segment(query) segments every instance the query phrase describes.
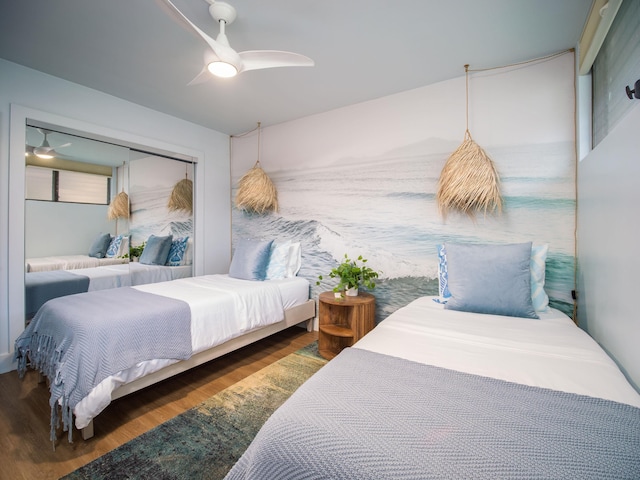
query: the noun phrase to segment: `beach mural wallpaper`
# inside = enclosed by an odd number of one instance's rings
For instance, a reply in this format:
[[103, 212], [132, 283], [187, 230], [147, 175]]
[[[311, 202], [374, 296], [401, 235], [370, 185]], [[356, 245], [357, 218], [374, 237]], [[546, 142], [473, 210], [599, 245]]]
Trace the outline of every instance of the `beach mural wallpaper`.
[[193, 168], [192, 164], [177, 160], [151, 155], [133, 159], [129, 162], [130, 202], [131, 213], [129, 227], [131, 238], [131, 245], [136, 246], [142, 244], [151, 235], [162, 236], [171, 235], [175, 238], [187, 236], [193, 237], [193, 216], [191, 212], [183, 210], [169, 210], [168, 201], [175, 185], [186, 177], [193, 181]]
[[[462, 142], [465, 129], [464, 77], [361, 104], [263, 129], [260, 163], [278, 189], [279, 212], [260, 215], [250, 214], [234, 208], [232, 215], [233, 243], [242, 238], [289, 239], [301, 242], [303, 261], [299, 274], [310, 281], [314, 298], [337, 283], [325, 280], [328, 273], [347, 254], [352, 258], [362, 255], [369, 266], [382, 274], [375, 290], [378, 322], [419, 296], [438, 294], [436, 245], [444, 242], [511, 243], [530, 242], [549, 245], [545, 288], [553, 306], [573, 316], [575, 201], [575, 167], [573, 73], [573, 54], [568, 54], [524, 67], [474, 74], [470, 81], [471, 96], [469, 128], [474, 139], [493, 160], [500, 176], [503, 201], [503, 215], [471, 218], [450, 213], [444, 221], [436, 204], [437, 181], [447, 158]], [[239, 179], [254, 164], [257, 154], [256, 136], [247, 135], [233, 140], [232, 159], [232, 183], [235, 188]], [[326, 276], [320, 286], [315, 285], [319, 275]]]

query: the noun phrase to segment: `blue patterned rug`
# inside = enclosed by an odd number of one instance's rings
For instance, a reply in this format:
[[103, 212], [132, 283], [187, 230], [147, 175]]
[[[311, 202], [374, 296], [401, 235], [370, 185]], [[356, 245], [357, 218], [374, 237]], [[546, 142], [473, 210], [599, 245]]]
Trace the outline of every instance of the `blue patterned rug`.
[[91, 479], [136, 479], [175, 480], [222, 479], [240, 457], [268, 417], [308, 378], [327, 362], [317, 354], [317, 341], [268, 366], [210, 398], [201, 404], [145, 433], [62, 478], [64, 480]]

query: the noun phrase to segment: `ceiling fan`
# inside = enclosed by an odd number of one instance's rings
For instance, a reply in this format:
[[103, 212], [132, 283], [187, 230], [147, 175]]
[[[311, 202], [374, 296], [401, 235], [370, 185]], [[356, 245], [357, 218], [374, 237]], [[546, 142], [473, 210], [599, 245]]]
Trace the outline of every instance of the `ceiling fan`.
[[179, 20], [183, 21], [201, 37], [210, 47], [204, 54], [205, 65], [201, 72], [191, 81], [189, 85], [200, 83], [209, 79], [211, 74], [221, 77], [232, 77], [244, 71], [280, 67], [314, 66], [314, 61], [306, 56], [291, 52], [271, 50], [256, 50], [237, 52], [231, 47], [225, 33], [226, 25], [231, 24], [236, 18], [236, 9], [227, 3], [213, 0], [205, 0], [210, 4], [209, 13], [219, 25], [219, 33], [215, 40], [208, 35], [187, 18], [170, 0], [162, 0], [171, 10]]
[[[42, 129], [37, 130], [44, 134], [44, 138], [40, 146], [34, 147], [28, 146], [27, 151], [35, 155], [40, 158], [45, 159], [50, 159], [60, 155], [50, 144], [48, 138], [48, 134], [52, 132]], [[60, 149], [67, 147], [71, 145], [71, 143], [65, 143], [54, 148]]]

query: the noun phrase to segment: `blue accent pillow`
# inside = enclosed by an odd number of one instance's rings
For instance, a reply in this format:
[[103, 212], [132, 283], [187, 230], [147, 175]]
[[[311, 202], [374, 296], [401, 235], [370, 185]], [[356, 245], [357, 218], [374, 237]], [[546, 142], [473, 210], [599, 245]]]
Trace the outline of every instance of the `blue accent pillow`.
[[188, 242], [189, 236], [185, 237], [181, 237], [172, 241], [168, 255], [166, 265], [173, 266], [177, 266], [184, 265], [184, 258]]
[[267, 241], [251, 240], [245, 239], [239, 241], [235, 249], [229, 271], [229, 276], [235, 278], [249, 280], [263, 280], [265, 279], [273, 240]]
[[88, 256], [96, 258], [104, 258], [111, 241], [111, 236], [109, 233], [105, 233], [99, 235], [94, 241], [89, 250]]
[[105, 256], [110, 258], [117, 257], [119, 252], [120, 247], [123, 239], [123, 235], [118, 235], [112, 238], [106, 252]]
[[479, 313], [539, 319], [532, 305], [530, 264], [532, 243], [496, 245], [468, 244], [445, 244], [447, 257], [448, 285], [451, 297], [445, 305], [445, 309], [458, 310]]
[[172, 241], [172, 235], [166, 236], [159, 236], [151, 235], [147, 241], [139, 260], [139, 264], [158, 265], [165, 265], [167, 260]]
[[437, 247], [438, 257], [438, 269], [439, 291], [439, 296], [438, 303], [446, 303], [451, 296], [448, 286], [448, 278], [447, 265], [446, 250], [444, 245], [438, 243]]

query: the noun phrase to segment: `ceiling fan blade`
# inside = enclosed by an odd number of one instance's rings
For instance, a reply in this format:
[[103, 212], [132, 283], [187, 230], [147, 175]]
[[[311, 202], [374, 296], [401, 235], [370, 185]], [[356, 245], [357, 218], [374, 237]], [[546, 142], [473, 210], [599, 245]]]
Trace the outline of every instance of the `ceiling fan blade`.
[[206, 82], [212, 79], [213, 78], [206, 65], [205, 65], [199, 74], [190, 81], [187, 85], [190, 86], [201, 84]]
[[208, 68], [209, 63], [216, 61], [219, 61], [219, 57], [210, 49], [205, 49], [203, 56], [203, 67], [199, 74], [190, 81], [187, 85], [189, 86], [201, 84], [206, 82], [212, 79], [213, 77]]
[[214, 39], [208, 35], [196, 25], [192, 22], [169, 0], [161, 0], [164, 4], [168, 6], [178, 19], [185, 23], [203, 39], [220, 59], [226, 62], [234, 64], [240, 63], [238, 53], [229, 46]]
[[244, 64], [243, 71], [280, 67], [291, 67], [314, 66], [315, 62], [310, 58], [300, 54], [285, 51], [267, 50], [242, 51], [239, 54]]

